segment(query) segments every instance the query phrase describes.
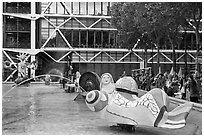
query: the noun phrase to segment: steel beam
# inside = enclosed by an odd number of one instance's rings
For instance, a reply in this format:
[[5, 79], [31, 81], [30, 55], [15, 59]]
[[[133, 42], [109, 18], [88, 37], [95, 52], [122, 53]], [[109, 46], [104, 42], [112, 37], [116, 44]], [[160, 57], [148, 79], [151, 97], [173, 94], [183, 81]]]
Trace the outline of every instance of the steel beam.
[[104, 16], [90, 15], [78, 15], [70, 14], [72, 15], [64, 14], [47, 14], [44, 13], [40, 14], [41, 16], [52, 17], [70, 17], [83, 18], [100, 18], [111, 19], [111, 16]]

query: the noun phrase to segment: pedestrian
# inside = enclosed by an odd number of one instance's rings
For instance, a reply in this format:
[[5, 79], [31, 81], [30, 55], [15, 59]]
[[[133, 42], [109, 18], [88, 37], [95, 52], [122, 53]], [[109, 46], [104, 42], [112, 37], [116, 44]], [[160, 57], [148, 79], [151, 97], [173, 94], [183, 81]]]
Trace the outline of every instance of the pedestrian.
[[[187, 96], [189, 92], [189, 83], [188, 79], [184, 79], [184, 82], [182, 90], [181, 88], [181, 93], [183, 89], [182, 97], [182, 99], [188, 100], [188, 97]], [[189, 98], [190, 98], [190, 97], [189, 96]], [[190, 102], [190, 99], [189, 100]]]
[[148, 72], [146, 72], [144, 81], [145, 85], [145, 89], [146, 91], [150, 91], [151, 89], [151, 84], [150, 77]]
[[157, 88], [163, 89], [164, 90], [165, 81], [164, 76], [163, 74], [159, 74], [158, 79], [157, 77], [156, 84]]
[[200, 98], [201, 100], [202, 92], [202, 83], [201, 76], [199, 74], [201, 73], [197, 73], [197, 75], [194, 75], [194, 78], [197, 84], [197, 86], [199, 93], [199, 103], [201, 101]]
[[167, 93], [167, 95], [171, 97], [175, 97], [175, 93], [178, 93], [179, 89], [179, 85], [178, 82], [174, 81], [173, 81], [168, 89], [166, 93]]
[[64, 77], [62, 79], [62, 87], [64, 90], [66, 83], [66, 81]]
[[62, 80], [63, 78], [61, 76], [59, 80], [60, 88], [63, 88], [62, 84]]
[[135, 78], [135, 80], [137, 84], [139, 89], [141, 89], [141, 85], [140, 76], [139, 72], [137, 71]]
[[76, 73], [76, 77], [74, 82], [75, 86], [75, 92], [80, 92], [79, 80], [81, 76], [80, 72], [78, 70]]
[[199, 97], [199, 92], [196, 81], [194, 79], [192, 75], [190, 75], [189, 80], [190, 81], [189, 84], [190, 97], [190, 101], [198, 103]]

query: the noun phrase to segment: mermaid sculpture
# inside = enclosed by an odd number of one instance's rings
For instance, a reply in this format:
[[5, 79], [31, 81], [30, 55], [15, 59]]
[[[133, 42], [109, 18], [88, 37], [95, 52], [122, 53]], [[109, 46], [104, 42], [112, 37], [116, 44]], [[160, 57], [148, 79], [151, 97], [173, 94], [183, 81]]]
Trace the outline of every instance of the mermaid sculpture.
[[[177, 107], [171, 111], [169, 109], [169, 98], [167, 94], [162, 90], [158, 88], [153, 89], [142, 96], [138, 98], [138, 88], [136, 83], [132, 77], [125, 76], [121, 78], [116, 82], [114, 92], [112, 92], [112, 100], [109, 92], [106, 92], [111, 88], [106, 88], [104, 84], [101, 89], [103, 91], [96, 90], [90, 91], [87, 95], [85, 100], [86, 104], [90, 110], [103, 113], [104, 118], [109, 122], [121, 125], [130, 125], [135, 126], [140, 125], [157, 127], [177, 129], [177, 128], [181, 128], [185, 126], [187, 117], [193, 105], [192, 103], [186, 103], [181, 105]], [[102, 79], [103, 82], [103, 76]]]

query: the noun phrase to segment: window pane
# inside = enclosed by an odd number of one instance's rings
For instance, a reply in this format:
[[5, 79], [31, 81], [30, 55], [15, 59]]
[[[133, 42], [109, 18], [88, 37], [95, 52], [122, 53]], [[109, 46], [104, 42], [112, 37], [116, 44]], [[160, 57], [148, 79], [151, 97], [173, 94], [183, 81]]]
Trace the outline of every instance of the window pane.
[[30, 41], [30, 33], [19, 33], [18, 36], [18, 40], [19, 44], [18, 42], [18, 48], [30, 48], [30, 43], [29, 45]]
[[57, 13], [60, 14], [65, 14], [65, 12], [66, 14], [65, 9], [60, 2], [57, 2]]
[[79, 32], [77, 31], [73, 31], [73, 45], [74, 47], [78, 47], [79, 45]]
[[6, 10], [6, 12], [11, 13], [16, 13], [17, 11], [17, 2], [6, 2], [6, 7], [7, 5]]
[[66, 44], [62, 37], [59, 33], [60, 32], [56, 32], [56, 47], [66, 47]]
[[20, 14], [21, 13], [31, 13], [30, 7], [30, 3], [28, 2], [19, 2], [18, 9]]
[[50, 2], [42, 2], [41, 5], [41, 10], [43, 13], [45, 9], [49, 3]]
[[30, 13], [31, 9], [30, 11], [30, 2], [17, 2], [19, 3], [13, 2], [6, 2], [6, 12], [11, 13]]
[[103, 31], [103, 47], [107, 48], [108, 47], [110, 46], [108, 45], [109, 43], [109, 33], [107, 31]]
[[95, 15], [101, 15], [101, 2], [95, 2]]
[[61, 30], [61, 33], [62, 31], [67, 41], [71, 44], [72, 42], [72, 31], [70, 30]]
[[17, 29], [17, 18], [10, 16], [6, 16], [6, 30], [9, 31], [16, 31]]
[[87, 33], [86, 31], [81, 31], [81, 43], [82, 47], [86, 47], [86, 43]]
[[88, 14], [90, 15], [94, 15], [94, 2], [88, 2]]
[[99, 48], [101, 45], [101, 31], [97, 31], [96, 34], [96, 44]]
[[107, 15], [108, 9], [108, 2], [103, 2], [103, 15]]
[[18, 26], [19, 24], [18, 29], [18, 30], [23, 31], [30, 31], [30, 20], [24, 19], [19, 19], [18, 22]]
[[115, 32], [111, 31], [110, 34], [110, 44], [112, 48], [114, 45], [115, 36]]
[[[65, 2], [66, 7], [70, 15], [72, 13], [71, 10], [71, 2]], [[65, 11], [65, 13], [66, 13], [66, 12]]]
[[6, 45], [7, 43], [6, 47], [8, 47], [13, 48], [17, 46], [17, 33], [7, 33], [6, 40]]
[[41, 29], [41, 46], [43, 46], [43, 45], [52, 33], [53, 33], [54, 29]]
[[86, 2], [80, 2], [80, 14], [81, 14], [85, 15], [86, 13]]
[[93, 48], [94, 46], [94, 31], [89, 31], [88, 38], [88, 42], [89, 48]]
[[79, 14], [79, 2], [73, 2], [73, 14]]
[[44, 19], [40, 20], [42, 21], [42, 28], [48, 28], [48, 21], [47, 21]]
[[57, 18], [57, 24], [56, 25], [58, 26], [62, 24], [63, 22], [64, 24], [65, 19], [63, 18]]
[[50, 13], [55, 14], [56, 12], [56, 2], [53, 2], [47, 10], [46, 13]]

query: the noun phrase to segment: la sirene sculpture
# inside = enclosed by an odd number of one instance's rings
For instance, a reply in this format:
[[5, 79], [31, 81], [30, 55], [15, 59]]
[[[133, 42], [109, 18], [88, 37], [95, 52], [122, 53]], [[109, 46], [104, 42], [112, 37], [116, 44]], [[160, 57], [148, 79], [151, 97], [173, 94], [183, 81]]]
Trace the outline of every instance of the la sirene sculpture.
[[[109, 73], [105, 73], [107, 74], [102, 75], [101, 86], [100, 90], [92, 90], [87, 94], [85, 102], [89, 109], [93, 111], [102, 113], [104, 119], [105, 119], [110, 123], [119, 125], [125, 125], [133, 127], [137, 127], [139, 125], [156, 127], [169, 128], [174, 129], [181, 128], [185, 126], [187, 117], [189, 113], [193, 106], [193, 103], [186, 103], [181, 105], [170, 111], [169, 108], [169, 98], [167, 94], [162, 90], [158, 88], [153, 89], [142, 96], [138, 98], [138, 88], [135, 80], [131, 77], [126, 76], [121, 78], [117, 81], [115, 86], [113, 82], [112, 77]], [[115, 87], [113, 91], [112, 87]]]

